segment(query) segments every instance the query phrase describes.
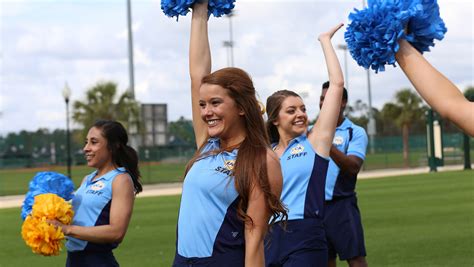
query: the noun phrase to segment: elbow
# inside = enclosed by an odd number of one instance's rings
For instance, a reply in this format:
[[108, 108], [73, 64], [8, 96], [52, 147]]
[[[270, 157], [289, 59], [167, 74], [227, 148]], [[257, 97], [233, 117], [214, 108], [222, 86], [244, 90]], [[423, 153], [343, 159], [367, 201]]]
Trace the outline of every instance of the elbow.
[[359, 168], [355, 168], [353, 167], [348, 170], [348, 174], [352, 177], [354, 177], [358, 175], [360, 169]]
[[341, 90], [344, 86], [344, 78], [342, 77], [337, 77], [330, 80], [330, 85], [334, 86], [336, 88], [340, 88]]
[[356, 163], [352, 163], [343, 171], [351, 177], [353, 177], [357, 176], [361, 168], [362, 167], [358, 164]]
[[116, 243], [118, 244], [122, 242], [125, 236], [126, 232], [127, 231], [118, 231], [112, 235], [111, 236], [109, 241], [112, 243]]

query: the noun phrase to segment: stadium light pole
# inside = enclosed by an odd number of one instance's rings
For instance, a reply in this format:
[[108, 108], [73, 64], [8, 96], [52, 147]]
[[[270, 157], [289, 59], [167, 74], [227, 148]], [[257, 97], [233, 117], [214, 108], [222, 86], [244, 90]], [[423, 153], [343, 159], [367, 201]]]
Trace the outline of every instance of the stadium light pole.
[[[375, 140], [376, 128], [376, 122], [373, 115], [372, 106], [371, 84], [370, 75], [370, 68], [366, 69], [367, 77], [368, 98], [368, 109], [369, 107], [368, 116], [368, 122], [367, 129], [369, 137], [370, 142], [369, 143], [370, 152], [372, 155], [375, 151], [374, 144]], [[363, 8], [366, 8], [366, 1], [362, 0]]]
[[135, 99], [134, 84], [134, 70], [133, 49], [133, 42], [132, 29], [131, 4], [130, 0], [127, 0], [127, 15], [128, 35], [128, 45], [129, 65], [129, 79], [130, 85], [129, 91], [132, 98], [133, 99]]
[[69, 178], [72, 178], [71, 170], [71, 166], [70, 139], [69, 117], [69, 105], [71, 93], [71, 91], [67, 83], [68, 82], [66, 82], [62, 92], [65, 101], [66, 107], [66, 137], [67, 157], [67, 174]]
[[234, 61], [233, 48], [234, 44], [233, 37], [232, 18], [235, 14], [235, 12], [230, 12], [232, 13], [227, 14], [227, 16], [229, 20], [229, 40], [223, 42], [223, 46], [227, 48], [227, 53], [228, 51], [227, 58], [227, 63], [229, 67], [233, 67], [234, 65]]
[[349, 85], [348, 70], [347, 53], [348, 49], [347, 45], [343, 44], [339, 44], [338, 46], [337, 44], [337, 48], [343, 50], [344, 52], [344, 69], [345, 83], [345, 87], [348, 91], [349, 89]]
[[[131, 1], [127, 0], [127, 18], [128, 40], [128, 47], [129, 69], [129, 93], [132, 99], [135, 100], [134, 79], [134, 67], [133, 44], [132, 20], [132, 12]], [[138, 150], [140, 143], [140, 139], [138, 130], [136, 126], [132, 123], [133, 119], [129, 113], [129, 120], [128, 118], [129, 126], [129, 136], [130, 144], [134, 149]]]

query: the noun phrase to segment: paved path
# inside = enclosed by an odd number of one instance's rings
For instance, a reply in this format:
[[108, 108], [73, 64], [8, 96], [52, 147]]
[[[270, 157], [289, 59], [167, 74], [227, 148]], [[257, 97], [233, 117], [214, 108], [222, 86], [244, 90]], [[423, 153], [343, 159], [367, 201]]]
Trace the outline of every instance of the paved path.
[[[385, 177], [405, 175], [425, 173], [429, 172], [429, 167], [420, 167], [422, 168], [400, 169], [387, 169], [379, 170], [363, 171], [358, 175], [358, 179], [362, 179], [381, 178]], [[162, 184], [144, 185], [143, 190], [137, 197], [163, 196], [170, 195], [177, 195], [181, 194], [182, 188], [182, 183], [165, 183], [167, 184]], [[24, 195], [16, 195], [12, 196], [4, 196], [0, 197], [0, 208], [4, 208], [21, 207], [24, 199]], [[454, 165], [452, 166], [438, 167], [438, 171], [441, 172], [445, 171], [462, 170], [464, 166], [460, 165]]]

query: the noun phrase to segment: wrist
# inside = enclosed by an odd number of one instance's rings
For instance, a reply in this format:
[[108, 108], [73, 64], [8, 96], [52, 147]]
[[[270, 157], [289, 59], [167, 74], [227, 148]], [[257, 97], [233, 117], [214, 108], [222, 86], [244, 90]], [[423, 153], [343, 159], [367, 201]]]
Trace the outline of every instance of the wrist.
[[65, 235], [71, 235], [71, 231], [72, 225], [64, 225], [62, 226], [62, 230], [64, 234]]

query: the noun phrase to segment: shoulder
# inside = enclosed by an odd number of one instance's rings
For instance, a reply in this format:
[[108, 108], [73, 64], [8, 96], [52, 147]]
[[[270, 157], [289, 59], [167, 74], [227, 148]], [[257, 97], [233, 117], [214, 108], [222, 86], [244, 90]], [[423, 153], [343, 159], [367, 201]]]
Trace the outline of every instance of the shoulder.
[[281, 190], [283, 182], [282, 174], [281, 170], [280, 161], [278, 157], [274, 151], [270, 149], [267, 149], [266, 156], [267, 170], [268, 180], [273, 190], [276, 190], [281, 193]]
[[82, 179], [81, 184], [81, 185], [85, 183], [87, 180], [89, 176], [90, 175], [87, 175]]
[[266, 159], [267, 165], [277, 164], [278, 166], [280, 165], [278, 156], [276, 154], [272, 149], [268, 148], [266, 151]]
[[116, 175], [113, 181], [113, 187], [126, 187], [130, 186], [133, 190], [133, 183], [131, 177], [127, 172], [123, 172]]
[[347, 124], [347, 128], [352, 128], [353, 134], [353, 135], [358, 136], [367, 136], [366, 130], [362, 127], [358, 125], [353, 122], [348, 118], [346, 117], [345, 119]]
[[366, 132], [364, 128], [360, 126], [353, 124], [353, 134], [354, 138], [361, 138], [368, 139], [367, 133]]

